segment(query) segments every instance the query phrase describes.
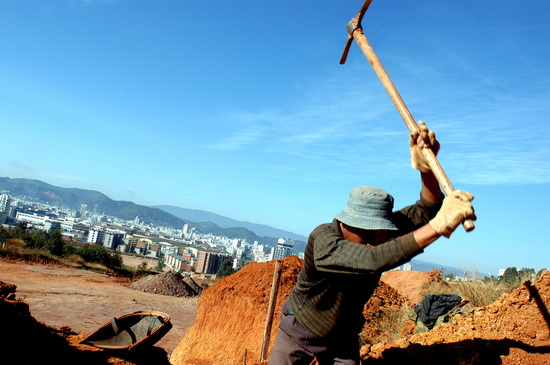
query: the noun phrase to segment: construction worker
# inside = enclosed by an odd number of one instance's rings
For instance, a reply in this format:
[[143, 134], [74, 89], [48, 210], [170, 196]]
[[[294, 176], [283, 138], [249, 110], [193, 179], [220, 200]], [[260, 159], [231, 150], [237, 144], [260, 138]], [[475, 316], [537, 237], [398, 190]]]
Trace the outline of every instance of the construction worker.
[[420, 149], [431, 148], [436, 155], [440, 147], [435, 135], [424, 123], [419, 122], [419, 131], [410, 136], [411, 163], [413, 168], [420, 170], [422, 186], [420, 198], [416, 203], [394, 212], [393, 207], [394, 198], [382, 189], [363, 186], [352, 189], [345, 210], [336, 215], [332, 223], [320, 225], [310, 234], [304, 256], [304, 265], [298, 276], [297, 283], [283, 307], [280, 325], [269, 363], [273, 365], [294, 364], [310, 364], [315, 357], [320, 364], [359, 364], [359, 343], [358, 336], [364, 324], [363, 308], [375, 289], [383, 272], [409, 261], [441, 236], [449, 237], [466, 218], [476, 220], [471, 202], [473, 195], [463, 191], [456, 191], [445, 198]]

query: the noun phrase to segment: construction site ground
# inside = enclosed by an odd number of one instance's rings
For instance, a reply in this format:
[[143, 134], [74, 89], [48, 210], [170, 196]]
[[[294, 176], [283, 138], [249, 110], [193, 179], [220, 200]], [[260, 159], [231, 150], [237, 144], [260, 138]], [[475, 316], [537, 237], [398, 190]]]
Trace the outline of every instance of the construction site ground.
[[[79, 334], [87, 334], [95, 330], [116, 316], [140, 310], [152, 310], [164, 312], [170, 315], [173, 328], [156, 344], [170, 355], [185, 333], [192, 325], [195, 319], [198, 298], [186, 298], [154, 294], [129, 289], [127, 280], [88, 270], [84, 270], [49, 264], [35, 264], [22, 261], [8, 261], [0, 260], [0, 280], [17, 286], [16, 295], [29, 305], [31, 314], [36, 320], [52, 327], [67, 327]], [[140, 260], [134, 259], [138, 265]]]
[[[0, 364], [67, 364], [90, 365], [94, 364], [139, 365], [153, 364], [190, 365], [262, 365], [260, 353], [275, 262], [251, 263], [202, 292], [201, 297], [185, 298], [162, 295], [130, 289], [128, 282], [104, 274], [58, 266], [0, 260], [0, 281], [10, 284], [0, 283], [0, 310], [4, 319], [0, 332]], [[363, 332], [374, 341], [362, 347], [362, 364], [417, 364], [438, 363], [467, 365], [472, 364], [550, 364], [550, 272], [544, 271], [541, 277], [531, 282], [527, 282], [490, 305], [476, 308], [468, 315], [456, 317], [453, 321], [436, 327], [428, 333], [415, 334], [413, 329], [395, 342], [385, 341], [378, 322], [389, 311], [406, 303], [413, 304], [421, 298], [417, 295], [423, 284], [437, 280], [437, 275], [417, 272], [387, 274], [364, 310], [366, 322]], [[171, 316], [174, 327], [157, 345], [146, 352], [130, 354], [109, 352], [78, 344], [86, 335], [115, 316], [138, 310], [153, 310], [165, 312]], [[292, 289], [303, 261], [294, 256], [284, 258], [273, 325], [274, 330], [268, 348], [272, 348], [282, 304]], [[15, 292], [9, 284], [18, 285]]]

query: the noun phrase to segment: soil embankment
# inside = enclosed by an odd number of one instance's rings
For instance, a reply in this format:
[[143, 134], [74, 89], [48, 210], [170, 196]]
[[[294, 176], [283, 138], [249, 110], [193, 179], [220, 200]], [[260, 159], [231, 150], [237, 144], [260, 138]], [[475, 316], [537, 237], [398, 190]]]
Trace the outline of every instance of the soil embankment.
[[[275, 260], [265, 263], [249, 263], [233, 275], [223, 278], [213, 286], [203, 291], [198, 305], [197, 318], [194, 324], [174, 351], [170, 360], [172, 364], [196, 364], [200, 365], [217, 364], [243, 364], [244, 355], [246, 350], [247, 364], [253, 364], [258, 362], [266, 321], [266, 316], [275, 266]], [[302, 266], [302, 260], [294, 256], [288, 256], [283, 261], [277, 300], [277, 307], [274, 314], [273, 329], [269, 349], [273, 345], [281, 311], [281, 307], [295, 284], [297, 275]]]
[[[364, 314], [367, 320], [363, 331], [377, 344], [362, 347], [363, 364], [431, 364], [435, 363], [456, 364], [521, 364], [534, 365], [550, 363], [550, 272], [546, 271], [535, 283], [527, 283], [489, 306], [475, 309], [473, 313], [464, 317], [457, 316], [453, 322], [441, 325], [424, 334], [414, 334], [414, 322], [402, 339], [394, 343], [386, 342], [376, 320], [393, 308], [406, 304], [411, 306], [417, 303], [422, 285], [418, 285], [418, 280], [425, 284], [437, 279], [435, 273], [404, 272], [386, 277], [365, 307]], [[171, 360], [172, 365], [194, 364], [198, 365], [243, 364], [245, 349], [247, 357], [246, 364], [258, 364], [267, 307], [274, 266], [274, 261], [266, 263], [252, 263], [204, 291], [198, 305], [196, 322], [174, 351]], [[281, 306], [293, 287], [302, 261], [293, 256], [284, 260], [270, 349], [274, 340]], [[394, 289], [388, 283], [393, 281]]]
[[[196, 298], [183, 298], [137, 291], [107, 275], [57, 266], [0, 261], [0, 288], [0, 310], [6, 320], [2, 327], [0, 347], [2, 362], [26, 364], [168, 364], [168, 354], [172, 365], [201, 365], [242, 364], [246, 352], [246, 365], [258, 364], [275, 261], [249, 264], [233, 275], [225, 278], [202, 292], [195, 315]], [[433, 275], [414, 272], [384, 275], [382, 282], [363, 311], [367, 320], [364, 331], [374, 344], [362, 347], [363, 364], [519, 364], [534, 365], [550, 363], [550, 271], [545, 271], [534, 283], [528, 282], [488, 306], [477, 308], [469, 315], [455, 317], [451, 323], [443, 324], [424, 334], [404, 333], [401, 339], [392, 343], [386, 341], [376, 319], [406, 303], [409, 307], [419, 300], [413, 299], [422, 287], [418, 282], [435, 280]], [[78, 344], [85, 335], [116, 315], [142, 309], [160, 310], [171, 315], [175, 328], [149, 352], [136, 355], [120, 356]], [[274, 342], [281, 306], [293, 287], [303, 261], [292, 255], [284, 259], [270, 345]]]

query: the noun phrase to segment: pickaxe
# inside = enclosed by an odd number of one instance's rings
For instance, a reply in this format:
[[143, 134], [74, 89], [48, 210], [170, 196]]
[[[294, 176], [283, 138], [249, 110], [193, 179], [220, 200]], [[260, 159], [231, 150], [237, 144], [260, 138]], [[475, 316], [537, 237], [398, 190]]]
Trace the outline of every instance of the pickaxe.
[[[346, 60], [353, 39], [355, 39], [379, 78], [406, 125], [411, 133], [418, 131], [418, 126], [390, 78], [373, 49], [367, 40], [363, 32], [361, 24], [362, 18], [373, 0], [366, 0], [357, 14], [347, 25], [348, 34], [346, 44], [339, 64], [344, 64]], [[421, 150], [431, 169], [446, 195], [452, 193], [455, 189], [441, 166], [432, 150], [428, 148], [423, 148]], [[463, 222], [463, 226], [466, 231], [472, 231], [475, 227], [472, 221], [469, 219]]]

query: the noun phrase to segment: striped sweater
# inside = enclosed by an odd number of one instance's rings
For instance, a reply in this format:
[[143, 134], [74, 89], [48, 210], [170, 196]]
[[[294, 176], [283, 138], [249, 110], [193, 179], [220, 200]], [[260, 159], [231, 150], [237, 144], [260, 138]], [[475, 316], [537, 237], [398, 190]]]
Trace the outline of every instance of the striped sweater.
[[298, 276], [297, 283], [288, 300], [297, 321], [317, 337], [337, 336], [360, 333], [364, 323], [363, 308], [375, 289], [382, 273], [408, 261], [422, 251], [417, 245], [412, 232], [427, 223], [437, 212], [442, 204], [431, 204], [421, 198], [418, 202], [393, 213], [393, 220], [399, 231], [388, 231], [388, 235], [392, 235], [384, 244], [373, 247], [348, 241], [344, 239], [337, 220], [331, 223], [318, 226], [310, 235], [305, 250], [304, 265]]

